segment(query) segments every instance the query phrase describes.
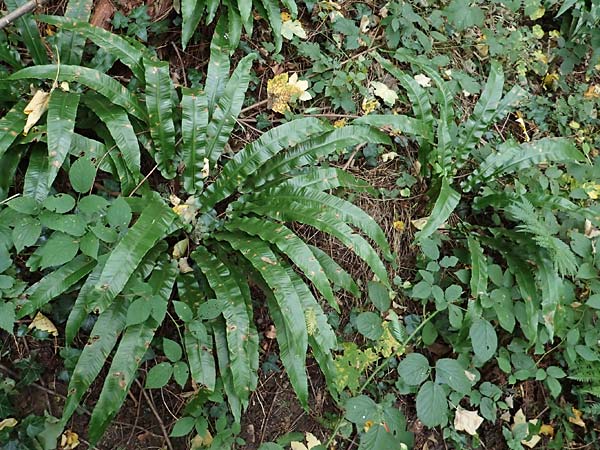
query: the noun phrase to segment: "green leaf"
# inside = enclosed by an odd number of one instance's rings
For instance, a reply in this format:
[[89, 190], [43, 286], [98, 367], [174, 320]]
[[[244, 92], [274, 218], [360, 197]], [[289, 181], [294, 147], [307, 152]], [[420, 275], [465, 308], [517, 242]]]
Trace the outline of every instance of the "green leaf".
[[116, 343], [117, 339], [125, 324], [125, 315], [128, 303], [124, 298], [122, 302], [116, 302], [99, 316], [90, 334], [92, 338], [83, 349], [71, 377], [68, 388], [69, 396], [64, 407], [61, 424], [65, 426], [77, 408], [84, 394], [88, 391], [89, 387], [99, 374], [107, 358]]
[[68, 212], [72, 210], [76, 203], [74, 198], [68, 194], [60, 193], [61, 194], [56, 194], [45, 199], [42, 204], [44, 208], [48, 210], [59, 214], [63, 214]]
[[60, 66], [56, 65], [42, 65], [29, 67], [13, 73], [8, 79], [12, 80], [27, 79], [31, 78], [38, 79], [49, 79], [54, 80], [59, 73], [58, 81], [76, 81], [96, 91], [106, 97], [110, 102], [123, 107], [129, 113], [142, 120], [145, 120], [146, 114], [144, 109], [134, 95], [118, 82], [109, 76], [102, 73], [96, 70], [78, 66], [74, 66], [61, 64]]
[[80, 243], [80, 249], [83, 254], [88, 256], [96, 260], [98, 256], [99, 246], [99, 240], [92, 232], [88, 232], [81, 238]]
[[3, 130], [0, 134], [0, 157], [2, 157], [14, 141], [19, 135], [23, 131], [27, 116], [25, 115], [23, 111], [27, 103], [20, 101], [13, 106], [0, 120], [0, 130]]
[[346, 419], [360, 427], [364, 425], [368, 420], [372, 420], [377, 412], [377, 404], [372, 399], [365, 395], [359, 395], [359, 396], [348, 399], [344, 406]]
[[181, 40], [182, 38], [182, 46], [184, 50], [196, 30], [204, 11], [204, 2], [196, 0], [182, 0], [181, 3], [182, 27]]
[[89, 158], [83, 156], [73, 163], [69, 171], [69, 180], [74, 190], [80, 193], [85, 193], [90, 191], [94, 183], [96, 176], [96, 168]]
[[[102, 28], [94, 26], [85, 21], [73, 20], [73, 18], [58, 16], [41, 15], [36, 17], [41, 21], [56, 26], [62, 30], [73, 31], [89, 39], [108, 53], [116, 57], [128, 67], [137, 79], [144, 81], [144, 69], [141, 61], [143, 56], [150, 56], [149, 52], [147, 53], [132, 45], [125, 39]], [[140, 48], [145, 50], [145, 46]], [[66, 63], [61, 60], [61, 63]]]
[[173, 377], [179, 386], [183, 388], [186, 384], [189, 376], [189, 369], [187, 364], [183, 361], [178, 361], [174, 364], [173, 371]]
[[[208, 106], [209, 121], [211, 120], [216, 107], [219, 100], [223, 95], [230, 71], [230, 54], [233, 49], [237, 47], [237, 43], [232, 45], [232, 38], [234, 38], [227, 30], [227, 20], [224, 14], [219, 18], [210, 45], [210, 56], [206, 75], [205, 90], [207, 96]], [[219, 0], [213, 2], [218, 6]]]
[[169, 71], [169, 63], [144, 59], [146, 86], [145, 97], [148, 116], [148, 122], [155, 149], [154, 157], [163, 176], [168, 179], [174, 178], [176, 171], [176, 165], [173, 161], [175, 154], [175, 131], [171, 99], [174, 90]]
[[34, 245], [37, 241], [41, 234], [42, 228], [39, 220], [29, 216], [24, 216], [16, 223], [12, 233], [12, 239], [17, 253], [19, 253], [26, 247]]
[[194, 316], [192, 311], [186, 303], [178, 301], [174, 301], [173, 303], [175, 310], [175, 311], [180, 319], [185, 322], [188, 322], [192, 320]]
[[[42, 39], [36, 22], [31, 15], [24, 15], [15, 21], [15, 23], [31, 57], [36, 65], [47, 64], [48, 60], [46, 48]], [[14, 10], [18, 7], [25, 5], [28, 1], [24, 0], [7, 0], [5, 3], [9, 10]]]
[[180, 360], [182, 356], [182, 350], [180, 345], [176, 342], [172, 340], [167, 338], [163, 338], [163, 350], [166, 357], [172, 362], [176, 362]]
[[441, 384], [446, 383], [453, 389], [463, 394], [468, 394], [471, 390], [471, 383], [467, 377], [463, 368], [459, 362], [453, 359], [443, 358], [436, 361], [436, 383]]
[[9, 208], [22, 214], [35, 215], [39, 213], [39, 203], [34, 199], [27, 197], [18, 197], [9, 201], [8, 204]]
[[171, 437], [180, 437], [185, 436], [191, 432], [194, 427], [195, 421], [196, 423], [196, 418], [190, 416], [186, 416], [179, 419], [175, 424], [170, 434]]
[[600, 309], [600, 294], [592, 294], [588, 299], [585, 304], [589, 307], [595, 309]]
[[[61, 232], [54, 232], [46, 242], [46, 243], [38, 248], [34, 254], [35, 255], [40, 257], [40, 268], [45, 269], [49, 267], [61, 265], [70, 261], [74, 258], [78, 251], [79, 247], [78, 241], [73, 237]], [[31, 257], [28, 263], [31, 261]]]
[[333, 292], [324, 271], [319, 262], [313, 255], [311, 250], [306, 243], [288, 228], [283, 225], [269, 221], [248, 217], [230, 220], [225, 226], [228, 230], [233, 232], [240, 230], [245, 232], [251, 235], [258, 236], [262, 239], [276, 245], [280, 251], [288, 256], [294, 264], [298, 266], [303, 272], [312, 282], [333, 308], [337, 309], [339, 308], [334, 297]]
[[490, 293], [490, 298], [493, 302], [493, 307], [497, 315], [500, 326], [510, 333], [512, 333], [515, 326], [514, 303], [510, 291], [506, 288], [499, 288], [501, 289], [496, 289]]
[[223, 320], [219, 320], [211, 326], [212, 328], [215, 340], [215, 346], [221, 379], [224, 391], [227, 397], [230, 411], [237, 423], [240, 423], [242, 410], [248, 402], [243, 402], [237, 395], [233, 386], [233, 381], [231, 372], [229, 369], [229, 354], [226, 342], [226, 327]]
[[416, 239], [421, 240], [433, 234], [440, 226], [446, 222], [460, 201], [460, 194], [453, 189], [446, 178], [443, 178], [440, 192], [424, 228], [416, 234]]
[[239, 63], [228, 82], [222, 95], [215, 106], [212, 116], [208, 124], [206, 136], [207, 141], [206, 146], [206, 156], [210, 163], [210, 169], [214, 168], [225, 146], [228, 142], [237, 118], [241, 110], [250, 79], [250, 71], [255, 55], [251, 54], [243, 58]]
[[362, 434], [360, 441], [360, 450], [380, 450], [385, 449], [398, 448], [399, 439], [395, 435], [388, 431], [389, 426], [386, 424], [375, 423], [370, 427], [366, 433]]
[[115, 142], [119, 150], [118, 155], [111, 155], [115, 158], [121, 158], [129, 171], [137, 181], [141, 178], [140, 171], [140, 161], [141, 157], [138, 139], [131, 123], [125, 111], [117, 106], [109, 104], [100, 96], [87, 93], [84, 98], [85, 103], [98, 117], [106, 126]]
[[60, 214], [47, 211], [42, 211], [39, 216], [39, 218], [43, 226], [49, 229], [63, 232], [72, 236], [79, 237], [83, 236], [86, 232], [86, 222], [81, 216], [73, 214]]
[[126, 230], [132, 218], [132, 213], [131, 208], [127, 202], [123, 197], [119, 197], [112, 202], [107, 211], [106, 218], [110, 226], [120, 231]]
[[206, 142], [204, 138], [208, 124], [208, 98], [202, 90], [196, 89], [182, 88], [182, 99], [181, 103], [182, 111], [181, 133], [182, 137], [183, 149], [182, 159], [185, 165], [184, 178], [184, 188], [190, 195], [201, 189], [203, 177], [202, 171], [204, 164], [205, 148]]
[[[209, 335], [201, 322], [188, 323], [184, 336], [185, 346], [191, 374], [192, 378], [198, 385], [203, 386], [210, 391], [214, 391], [216, 382], [215, 363], [213, 352], [213, 344], [212, 335]], [[200, 327], [204, 333], [192, 333], [189, 329], [199, 329]]]
[[416, 398], [416, 402], [417, 416], [426, 427], [433, 427], [446, 424], [448, 417], [448, 404], [444, 390], [439, 384], [436, 384], [431, 381], [428, 381], [421, 386]]
[[391, 303], [390, 294], [386, 286], [381, 283], [373, 281], [368, 281], [368, 294], [369, 298], [376, 308], [381, 312], [387, 311], [390, 307]]
[[15, 311], [15, 304], [6, 302], [4, 303], [0, 303], [0, 328], [6, 331], [12, 335], [16, 318]]
[[48, 188], [53, 183], [68, 154], [71, 144], [80, 96], [77, 94], [63, 91], [58, 88], [51, 92], [48, 107], [47, 136], [49, 164], [48, 165]]
[[104, 311], [113, 300], [121, 291], [148, 251], [154, 247], [163, 238], [173, 222], [175, 215], [163, 202], [158, 193], [146, 198], [147, 205], [136, 222], [128, 231], [121, 241], [117, 244], [110, 254], [96, 286], [86, 300], [88, 311]]
[[403, 115], [375, 114], [368, 114], [356, 119], [351, 123], [354, 125], [367, 125], [383, 129], [390, 129], [395, 132], [411, 136], [413, 136], [418, 139], [428, 135], [431, 132], [430, 127], [421, 120], [411, 117]]
[[127, 327], [145, 322], [150, 316], [151, 312], [149, 301], [145, 298], [139, 298], [132, 302], [127, 311], [126, 324]]
[[[61, 64], [77, 65], [81, 63], [84, 47], [86, 39], [78, 33], [61, 30], [57, 36], [57, 41], [59, 60]], [[89, 21], [93, 5], [93, 0], [69, 0], [63, 17], [73, 20], [88, 22]]]
[[167, 384], [171, 377], [173, 372], [173, 367], [169, 362], [164, 362], [152, 367], [149, 371], [146, 377], [145, 384], [145, 388], [150, 389], [158, 389], [163, 387]]
[[375, 340], [379, 339], [383, 333], [382, 321], [381, 317], [377, 314], [372, 312], [364, 312], [360, 313], [356, 319], [356, 323], [357, 329], [362, 335], [370, 339]]
[[486, 319], [477, 319], [471, 326], [469, 330], [469, 336], [470, 336], [473, 348], [475, 354], [481, 362], [486, 362], [494, 356], [497, 348], [497, 336], [494, 328]]
[[418, 386], [426, 380], [429, 375], [430, 371], [429, 363], [426, 357], [419, 353], [410, 353], [404, 357], [398, 366], [398, 372], [405, 384], [413, 386]]
[[329, 280], [333, 281], [334, 285], [342, 288], [356, 297], [360, 297], [360, 291], [357, 285], [348, 272], [346, 271], [327, 254], [317, 247], [309, 245], [309, 247], [315, 257], [319, 262]]
[[289, 378], [301, 404], [306, 407], [308, 399], [308, 387], [305, 362], [308, 342], [308, 335], [305, 322], [296, 318], [304, 316], [302, 305], [294, 286], [293, 282], [282, 265], [282, 261], [272, 252], [268, 245], [257, 239], [250, 239], [230, 234], [221, 233], [215, 236], [220, 240], [226, 240], [235, 250], [240, 251], [262, 277], [272, 291], [273, 299], [269, 303], [269, 309], [278, 332], [277, 337], [280, 348], [280, 357], [287, 371]]
[[473, 298], [478, 298], [482, 295], [487, 293], [487, 283], [488, 279], [486, 258], [480, 245], [478, 240], [471, 236], [467, 236], [467, 241], [471, 259], [471, 275], [470, 284], [471, 294]]
[[484, 15], [482, 9], [476, 6], [471, 6], [470, 0], [452, 0], [447, 8], [443, 9], [445, 14], [453, 25], [460, 31], [462, 31], [470, 27], [483, 25]]

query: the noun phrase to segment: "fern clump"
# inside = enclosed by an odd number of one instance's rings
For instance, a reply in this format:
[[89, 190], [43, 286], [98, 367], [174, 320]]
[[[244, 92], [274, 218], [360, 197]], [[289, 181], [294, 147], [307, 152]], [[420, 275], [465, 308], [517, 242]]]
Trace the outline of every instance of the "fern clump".
[[[340, 188], [365, 188], [364, 184], [340, 169], [319, 166], [319, 161], [337, 150], [367, 142], [389, 144], [388, 136], [365, 123], [336, 128], [316, 118], [298, 119], [273, 128], [232, 156], [223, 156], [247, 91], [254, 55], [244, 56], [230, 76], [228, 55], [221, 50], [231, 45], [217, 26], [204, 88], [174, 88], [167, 64], [124, 39], [88, 24], [46, 15], [42, 20], [93, 42], [121, 60], [136, 78], [139, 91], [135, 94], [112, 77], [81, 65], [45, 64], [25, 68], [10, 75], [10, 81], [55, 80], [50, 89], [46, 124], [34, 129], [36, 144], [21, 135], [24, 126], [23, 103], [17, 103], [1, 121], [9, 133], [2, 138], [2, 152], [20, 146], [31, 146], [24, 188], [0, 213], [0, 223], [13, 233], [6, 246], [13, 258], [27, 248], [36, 248], [25, 262], [31, 271], [53, 270], [6, 303], [17, 319], [35, 314], [58, 296], [69, 294], [76, 297], [65, 326], [66, 345], [73, 345], [85, 320], [91, 316], [96, 321], [72, 374], [61, 424], [65, 427], [111, 354], [110, 366], [90, 421], [89, 442], [96, 443], [121, 406], [149, 346], [172, 306], [181, 324], [181, 342], [165, 341], [165, 352], [173, 364], [164, 361], [149, 373], [147, 387], [162, 387], [172, 375], [182, 387], [190, 378], [202, 389], [212, 393], [221, 383], [237, 422], [256, 386], [259, 360], [258, 332], [253, 317], [253, 285], [261, 289], [276, 328], [281, 360], [303, 407], [308, 406], [307, 355], [309, 347], [335, 395], [335, 367], [331, 356], [338, 340], [326, 317], [322, 300], [337, 310], [334, 286], [356, 293], [356, 283], [327, 254], [309, 245], [291, 229], [288, 222], [300, 222], [333, 236], [363, 259], [382, 283], [389, 286], [386, 269], [380, 257], [392, 258], [383, 230], [364, 211], [334, 194]], [[155, 169], [167, 180], [178, 179], [182, 188], [170, 196], [160, 195], [147, 179]], [[120, 191], [115, 198], [93, 194], [95, 179], [109, 180]], [[78, 196], [55, 192], [61, 169], [69, 172], [70, 183]], [[145, 176], [142, 161], [151, 160], [155, 166]], [[18, 236], [21, 225], [30, 232], [26, 237]]]

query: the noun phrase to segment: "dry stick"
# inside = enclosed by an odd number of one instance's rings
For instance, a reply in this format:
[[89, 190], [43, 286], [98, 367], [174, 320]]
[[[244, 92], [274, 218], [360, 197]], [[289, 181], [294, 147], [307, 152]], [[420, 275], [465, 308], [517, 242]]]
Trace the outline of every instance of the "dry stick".
[[163, 434], [167, 447], [171, 450], [175, 450], [169, 438], [169, 435], [163, 421], [154, 404], [153, 401], [143, 387], [137, 378], [135, 381], [138, 386], [141, 390], [141, 391], [153, 414], [157, 420]]
[[138, 184], [129, 195], [128, 197], [132, 197], [147, 179], [151, 176], [153, 172], [157, 169], [158, 165], [156, 164], [149, 172]]
[[37, 7], [47, 3], [48, 0], [31, 0], [11, 12], [10, 12], [0, 19], [0, 30], [4, 28], [24, 15], [36, 9]]

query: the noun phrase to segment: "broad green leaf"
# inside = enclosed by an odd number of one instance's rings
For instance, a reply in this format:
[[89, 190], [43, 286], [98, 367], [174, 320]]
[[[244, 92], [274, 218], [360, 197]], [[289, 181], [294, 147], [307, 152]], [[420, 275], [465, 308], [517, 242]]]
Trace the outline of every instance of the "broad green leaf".
[[52, 196], [48, 197], [44, 200], [42, 204], [44, 208], [50, 211], [60, 214], [66, 213], [70, 211], [74, 208], [76, 203], [74, 198], [70, 194], [60, 193]]
[[537, 259], [538, 271], [537, 275], [538, 283], [541, 288], [542, 298], [542, 316], [550, 339], [554, 339], [555, 323], [556, 314], [560, 314], [562, 293], [564, 292], [563, 280], [555, 268], [553, 262], [547, 258], [539, 257]]
[[430, 132], [430, 128], [422, 120], [403, 115], [375, 114], [368, 114], [356, 119], [351, 123], [354, 125], [367, 125], [378, 128], [402, 133], [403, 134], [416, 137], [418, 139], [426, 135]]
[[127, 311], [126, 322], [126, 326], [129, 327], [143, 323], [149, 318], [152, 312], [150, 302], [148, 299], [142, 297], [135, 300], [131, 303]]
[[446, 383], [453, 389], [463, 394], [468, 394], [471, 390], [471, 383], [467, 377], [463, 368], [457, 360], [446, 358], [442, 358], [436, 361], [436, 383], [441, 384]]
[[387, 424], [375, 423], [361, 436], [359, 450], [375, 450], [397, 448], [399, 441], [397, 437], [389, 431], [388, 432], [389, 427]]
[[429, 375], [430, 371], [429, 363], [426, 357], [419, 353], [410, 353], [401, 360], [398, 366], [398, 372], [404, 383], [413, 386], [418, 386], [426, 380]]
[[12, 335], [16, 318], [15, 311], [15, 305], [12, 303], [5, 302], [0, 304], [0, 328], [6, 331]]
[[41, 234], [42, 229], [40, 221], [36, 218], [28, 216], [24, 216], [16, 223], [12, 233], [12, 239], [17, 253], [19, 253], [26, 247], [34, 245], [37, 241]]
[[125, 201], [123, 197], [119, 197], [110, 204], [107, 211], [106, 218], [109, 225], [119, 231], [123, 231], [126, 230], [130, 223], [132, 218], [132, 212], [131, 208], [127, 202]]
[[80, 249], [83, 254], [88, 256], [96, 260], [98, 256], [99, 246], [99, 240], [92, 232], [88, 232], [80, 239]]
[[460, 199], [460, 194], [453, 189], [446, 178], [443, 178], [439, 195], [436, 201], [425, 226], [422, 230], [417, 233], [416, 237], [418, 240], [422, 240], [432, 234], [442, 225], [446, 222], [458, 204]]
[[124, 237], [115, 247], [110, 254], [103, 270], [95, 287], [88, 296], [86, 303], [88, 311], [102, 312], [110, 305], [113, 300], [121, 291], [148, 251], [164, 238], [165, 234], [173, 222], [175, 215], [163, 202], [158, 193], [146, 199], [147, 205], [140, 216]]
[[162, 62], [146, 59], [144, 61], [146, 85], [145, 99], [146, 103], [148, 122], [155, 149], [154, 157], [161, 173], [165, 178], [170, 179], [174, 177], [176, 172], [176, 165], [173, 161], [175, 154], [175, 129], [173, 121], [173, 114], [171, 101], [174, 88], [170, 77], [169, 62]]
[[490, 298], [493, 303], [493, 307], [497, 315], [500, 326], [510, 333], [512, 333], [515, 325], [514, 304], [510, 291], [506, 288], [494, 289], [490, 294]]
[[380, 312], [384, 312], [388, 310], [391, 304], [390, 294], [386, 286], [381, 283], [373, 281], [369, 281], [367, 286], [368, 290], [368, 294], [369, 298], [373, 304]]
[[441, 385], [433, 383], [432, 381], [428, 381], [422, 385], [416, 397], [416, 402], [417, 416], [426, 427], [433, 427], [446, 424], [448, 417], [448, 404], [444, 390]]
[[[48, 64], [48, 59], [45, 46], [38, 29], [37, 23], [31, 15], [24, 15], [15, 21], [15, 24], [31, 57], [36, 65]], [[27, 0], [6, 0], [5, 4], [11, 11], [26, 4]]]
[[26, 103], [21, 101], [14, 105], [0, 120], [0, 145], [0, 157], [2, 157], [17, 137], [23, 131], [27, 116], [23, 113]]
[[189, 377], [189, 369], [188, 365], [183, 361], [177, 361], [173, 367], [173, 378], [182, 389], [186, 384]]
[[84, 98], [84, 102], [89, 109], [93, 111], [106, 126], [115, 142], [120, 152], [112, 152], [111, 157], [122, 159], [126, 167], [136, 180], [141, 179], [140, 169], [141, 159], [138, 139], [131, 123], [125, 111], [117, 106], [109, 104], [101, 97], [97, 95], [87, 94]]
[[585, 304], [589, 307], [595, 309], [600, 309], [600, 294], [592, 294], [588, 299]]
[[183, 147], [182, 159], [185, 165], [184, 178], [184, 187], [187, 193], [192, 194], [201, 189], [202, 185], [205, 150], [205, 138], [208, 121], [208, 108], [207, 97], [203, 91], [196, 89], [182, 88], [182, 114], [181, 131]]
[[58, 81], [71, 81], [78, 82], [101, 94], [107, 98], [110, 102], [123, 107], [129, 113], [142, 120], [146, 120], [146, 112], [134, 95], [116, 80], [96, 70], [78, 66], [67, 65], [61, 64], [60, 66], [56, 65], [42, 65], [29, 67], [13, 73], [9, 78], [11, 80], [28, 79], [32, 78], [37, 79], [49, 79], [53, 80], [58, 76]]
[[471, 259], [471, 275], [470, 284], [471, 294], [473, 298], [478, 298], [482, 295], [487, 293], [487, 283], [488, 279], [487, 268], [487, 260], [478, 240], [472, 236], [468, 235], [467, 239], [468, 247]]
[[31, 198], [27, 197], [17, 197], [7, 202], [9, 208], [20, 213], [30, 215], [36, 215], [39, 213], [40, 207], [39, 203], [35, 200]]
[[187, 416], [179, 419], [175, 424], [170, 434], [171, 437], [180, 437], [185, 436], [191, 432], [196, 422], [196, 418], [191, 416]]
[[94, 183], [96, 175], [96, 168], [89, 158], [83, 157], [73, 163], [69, 171], [69, 180], [73, 188], [76, 192], [83, 193], [90, 191]]
[[[61, 232], [54, 232], [46, 242], [36, 250], [33, 256], [38, 256], [40, 259], [39, 264], [41, 269], [45, 269], [49, 267], [62, 265], [72, 260], [78, 252], [79, 247], [78, 240], [74, 237]], [[30, 258], [27, 264], [29, 265], [33, 258]]]
[[[62, 30], [72, 31], [85, 37], [112, 55], [116, 57], [124, 64], [130, 68], [135, 77], [142, 81], [144, 80], [144, 69], [141, 61], [144, 56], [150, 56], [149, 51], [147, 55], [139, 49], [130, 44], [127, 40], [111, 32], [99, 27], [94, 26], [85, 21], [73, 20], [73, 18], [58, 16], [41, 15], [36, 18], [41, 21], [56, 26]], [[66, 63], [64, 60], [60, 63]]]
[[245, 297], [234, 279], [228, 266], [218, 259], [205, 248], [200, 246], [192, 253], [192, 257], [206, 277], [211, 288], [215, 293], [217, 300], [225, 300], [223, 315], [226, 324], [227, 334], [226, 338], [229, 351], [230, 369], [233, 379], [233, 386], [238, 397], [242, 399], [247, 399], [250, 391], [251, 379], [250, 357], [246, 344], [250, 334], [250, 319], [245, 303], [251, 299]]
[[74, 93], [64, 92], [59, 89], [56, 89], [51, 93], [48, 108], [47, 141], [48, 145], [48, 188], [52, 185], [69, 152], [70, 149], [80, 96]]
[[[186, 352], [190, 368], [190, 372], [193, 380], [199, 385], [204, 387], [210, 391], [214, 391], [216, 378], [215, 369], [215, 361], [212, 353], [213, 347], [212, 335], [209, 335], [204, 328], [204, 333], [194, 333], [188, 329], [186, 329], [184, 337]], [[189, 323], [186, 327], [192, 328], [195, 323]], [[200, 322], [198, 322], [201, 326], [204, 327]]]
[[247, 217], [230, 220], [225, 226], [226, 229], [233, 232], [240, 230], [252, 235], [256, 236], [277, 246], [280, 251], [289, 257], [294, 264], [302, 270], [305, 275], [315, 286], [333, 308], [338, 309], [339, 308], [334, 298], [332, 290], [326, 275], [318, 260], [313, 255], [307, 244], [288, 228], [281, 224], [255, 218]]
[[504, 253], [509, 268], [515, 277], [522, 298], [526, 307], [526, 317], [525, 321], [520, 321], [521, 329], [531, 344], [535, 343], [537, 339], [539, 315], [539, 309], [540, 299], [533, 274], [534, 270], [528, 262], [523, 261], [521, 257], [510, 253]]
[[7, 196], [16, 179], [16, 175], [19, 164], [20, 161], [25, 149], [21, 146], [14, 148], [10, 148], [4, 155], [0, 157], [0, 171], [3, 175], [0, 179], [0, 199], [6, 199]]
[[71, 377], [68, 388], [69, 396], [64, 407], [61, 422], [62, 426], [66, 425], [78, 406], [82, 398], [99, 374], [106, 360], [116, 343], [119, 335], [125, 325], [125, 316], [128, 302], [124, 297], [121, 301], [115, 302], [99, 316], [90, 334], [90, 341], [84, 347]]
[[471, 339], [472, 346], [475, 354], [482, 363], [487, 361], [494, 356], [497, 348], [497, 336], [494, 328], [486, 319], [479, 319], [474, 321], [469, 330], [469, 335]]
[[457, 28], [458, 31], [462, 31], [470, 27], [482, 25], [484, 20], [484, 14], [481, 8], [477, 6], [471, 6], [471, 2], [468, 0], [452, 0], [448, 6], [443, 11], [452, 25]]
[[282, 180], [275, 180], [270, 184], [281, 186], [285, 186], [294, 189], [310, 188], [315, 190], [324, 191], [344, 187], [355, 191], [366, 192], [374, 196], [378, 195], [376, 190], [366, 182], [349, 173], [337, 168], [311, 168], [298, 175], [280, 182]]
[[275, 255], [268, 246], [260, 240], [241, 237], [231, 234], [220, 233], [215, 238], [227, 241], [235, 250], [240, 251], [262, 277], [272, 291], [274, 300], [269, 302], [269, 309], [277, 329], [277, 338], [280, 348], [280, 356], [296, 393], [301, 404], [306, 407], [308, 399], [308, 388], [305, 362], [308, 342], [308, 335], [305, 322], [297, 319], [304, 316], [302, 305], [293, 283], [285, 269], [284, 262]]
[[158, 364], [150, 369], [146, 377], [145, 384], [145, 388], [150, 389], [156, 389], [164, 387], [167, 384], [171, 377], [173, 372], [173, 365], [167, 362], [163, 362]]
[[[214, 168], [225, 147], [228, 142], [236, 120], [241, 110], [250, 79], [250, 71], [255, 55], [251, 54], [243, 58], [239, 63], [226, 85], [222, 95], [215, 106], [212, 116], [208, 124], [206, 136], [206, 157], [209, 161], [211, 170]], [[207, 93], [210, 99], [210, 93], [207, 89]]]
[[360, 427], [362, 427], [368, 420], [372, 421], [377, 414], [377, 403], [366, 395], [360, 395], [348, 399], [344, 406], [346, 419]]
[[382, 336], [383, 332], [382, 321], [381, 317], [377, 314], [372, 312], [361, 312], [356, 319], [356, 325], [357, 329], [361, 334], [369, 339], [373, 340], [377, 340]]
[[[276, 2], [269, 0], [261, 0], [261, 3], [264, 8], [266, 17], [271, 27], [272, 33], [273, 38], [275, 46], [275, 50], [277, 53], [281, 51], [283, 41], [282, 36], [282, 26], [281, 11]], [[265, 16], [261, 14], [262, 18]]]
[[83, 236], [86, 232], [86, 222], [81, 216], [73, 214], [59, 214], [48, 211], [42, 211], [39, 216], [42, 225], [49, 229], [63, 232], [72, 236], [79, 237]]
[[[78, 33], [70, 31], [60, 30], [57, 36], [57, 43], [59, 59], [60, 64], [77, 65], [81, 63], [86, 38]], [[85, 22], [89, 21], [93, 5], [93, 0], [69, 0], [64, 13], [64, 17], [75, 21], [81, 21]]]

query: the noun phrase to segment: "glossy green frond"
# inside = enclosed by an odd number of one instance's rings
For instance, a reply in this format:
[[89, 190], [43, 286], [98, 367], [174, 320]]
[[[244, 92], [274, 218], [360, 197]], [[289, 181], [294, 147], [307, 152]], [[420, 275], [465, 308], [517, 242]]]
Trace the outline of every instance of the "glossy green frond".
[[47, 146], [42, 144], [38, 144], [33, 146], [30, 152], [28, 166], [24, 181], [23, 192], [24, 196], [33, 198], [38, 201], [42, 201], [46, 198], [49, 191], [48, 174], [48, 153]]
[[269, 310], [276, 326], [281, 359], [285, 367], [291, 383], [302, 405], [307, 408], [308, 394], [308, 388], [305, 362], [308, 342], [308, 336], [305, 321], [298, 318], [304, 317], [302, 303], [287, 270], [287, 264], [276, 255], [267, 244], [258, 239], [247, 236], [246, 237], [231, 233], [220, 233], [215, 236], [218, 240], [226, 241], [245, 258], [249, 261], [270, 288], [273, 295], [273, 301], [269, 301]]
[[[39, 32], [37, 24], [34, 18], [28, 14], [16, 20], [15, 24], [21, 35], [29, 53], [35, 64], [39, 65], [48, 63], [48, 59], [45, 46]], [[27, 3], [27, 0], [6, 0], [5, 4], [11, 11]]]
[[21, 101], [14, 105], [0, 120], [0, 156], [1, 158], [22, 131], [26, 122], [26, 115], [23, 113], [26, 103]]
[[225, 224], [226, 229], [232, 232], [242, 231], [251, 235], [260, 237], [263, 240], [272, 243], [296, 265], [315, 286], [332, 307], [339, 311], [339, 307], [336, 302], [331, 287], [324, 270], [317, 259], [315, 258], [307, 244], [288, 228], [284, 225], [272, 222], [267, 220], [248, 217], [233, 218]]
[[126, 109], [128, 113], [142, 120], [146, 120], [146, 114], [144, 109], [134, 95], [116, 80], [111, 77], [96, 70], [78, 66], [62, 65], [42, 65], [29, 67], [16, 72], [9, 77], [10, 80], [29, 79], [46, 79], [53, 80], [58, 76], [58, 81], [67, 81], [78, 82], [96, 91], [106, 97], [109, 101]]
[[174, 178], [176, 171], [176, 165], [173, 161], [175, 154], [175, 129], [173, 121], [172, 96], [174, 90], [170, 75], [168, 62], [162, 62], [145, 59], [144, 64], [145, 68], [146, 90], [145, 98], [147, 111], [148, 123], [155, 148], [154, 157], [163, 176], [168, 179]]
[[452, 188], [446, 178], [442, 178], [442, 183], [438, 197], [435, 203], [425, 226], [416, 236], [417, 239], [424, 239], [432, 234], [441, 226], [445, 223], [458, 205], [461, 195]]
[[206, 143], [204, 138], [206, 134], [209, 116], [208, 99], [203, 90], [183, 88], [181, 105], [182, 107], [182, 120], [181, 124], [182, 144], [182, 159], [185, 165], [184, 174], [184, 188], [190, 195], [201, 189], [203, 184], [204, 151]]
[[288, 187], [292, 189], [301, 189], [306, 188], [320, 191], [324, 191], [343, 187], [355, 191], [359, 191], [366, 192], [377, 197], [377, 191], [368, 183], [341, 169], [331, 167], [327, 168], [320, 168], [311, 168], [307, 171], [279, 183], [275, 180], [273, 184], [283, 187]]
[[220, 98], [223, 94], [230, 75], [230, 60], [229, 55], [235, 46], [231, 45], [230, 38], [226, 30], [227, 20], [224, 15], [218, 20], [210, 45], [210, 56], [206, 76], [206, 80], [204, 88], [208, 102], [208, 120], [210, 121]]
[[[78, 33], [67, 30], [61, 30], [58, 34], [57, 38], [58, 44], [58, 51], [61, 64], [74, 65], [79, 65], [81, 62], [86, 38]], [[90, 18], [93, 5], [93, 0], [69, 0], [67, 4], [64, 17], [76, 21], [88, 22]]]
[[360, 297], [360, 290], [358, 286], [347, 271], [346, 271], [334, 260], [326, 253], [322, 250], [315, 246], [309, 245], [309, 247], [323, 268], [328, 279], [332, 280], [335, 286], [343, 289], [350, 293], [356, 297]]

